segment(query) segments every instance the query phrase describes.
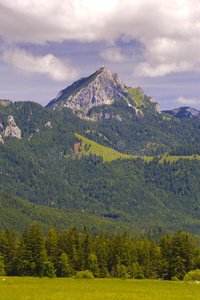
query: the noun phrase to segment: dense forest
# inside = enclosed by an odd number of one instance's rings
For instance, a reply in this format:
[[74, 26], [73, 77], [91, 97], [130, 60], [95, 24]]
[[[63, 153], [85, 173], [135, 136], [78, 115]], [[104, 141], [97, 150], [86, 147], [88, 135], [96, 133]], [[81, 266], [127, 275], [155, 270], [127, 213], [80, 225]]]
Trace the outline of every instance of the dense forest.
[[[41, 210], [41, 205], [46, 208], [47, 219], [45, 227], [54, 225], [53, 220], [53, 208], [58, 219], [58, 214], [64, 218], [64, 213], [68, 213], [65, 218], [69, 219], [69, 212], [78, 212], [77, 220], [81, 214], [84, 219], [92, 215], [102, 219], [102, 222], [96, 222], [93, 227], [94, 232], [99, 232], [100, 224], [112, 223], [120, 229], [126, 230], [130, 233], [138, 232], [149, 225], [157, 224], [169, 230], [177, 230], [180, 226], [183, 230], [199, 235], [200, 225], [199, 215], [200, 207], [200, 177], [199, 173], [200, 161], [196, 159], [180, 159], [171, 163], [164, 161], [160, 163], [159, 159], [155, 157], [152, 161], [146, 162], [140, 158], [119, 160], [103, 163], [100, 158], [91, 156], [79, 158], [54, 157], [54, 161], [48, 155], [45, 160], [32, 159], [27, 155], [23, 155], [16, 147], [12, 149], [5, 145], [0, 145], [2, 149], [0, 153], [1, 171], [1, 184], [4, 191], [8, 194], [19, 197], [32, 203], [31, 207], [22, 210], [20, 205], [15, 204], [16, 209], [21, 209], [21, 213], [27, 212], [38, 220], [43, 220], [45, 209]], [[12, 207], [12, 200], [8, 203], [4, 200], [1, 207], [7, 207], [7, 211], [1, 211], [1, 221], [4, 228], [12, 224], [18, 227], [21, 226], [16, 212], [16, 223], [13, 224], [13, 217], [8, 215]], [[56, 225], [61, 229], [62, 221]], [[33, 205], [37, 205], [37, 209], [33, 210]]]
[[[22, 102], [10, 103], [6, 106], [0, 105], [0, 121], [4, 128], [7, 126], [7, 119], [9, 115], [13, 116], [16, 123], [22, 131], [22, 138], [4, 137], [4, 144], [0, 142], [0, 183], [1, 187], [0, 198], [0, 222], [2, 230], [9, 226], [16, 226], [21, 233], [24, 225], [29, 224], [36, 220], [45, 233], [51, 226], [56, 225], [58, 230], [67, 229], [73, 224], [77, 224], [79, 228], [87, 222], [88, 228], [96, 235], [103, 229], [110, 229], [114, 234], [126, 231], [131, 235], [156, 224], [167, 230], [175, 231], [181, 228], [186, 231], [198, 235], [200, 231], [200, 221], [199, 217], [200, 205], [200, 177], [199, 172], [200, 162], [197, 157], [189, 160], [186, 155], [194, 154], [198, 156], [200, 140], [199, 130], [200, 126], [200, 120], [177, 119], [143, 108], [144, 117], [137, 116], [134, 110], [121, 100], [112, 105], [93, 108], [88, 114], [96, 113], [100, 111], [121, 116], [121, 122], [115, 118], [103, 118], [95, 122], [80, 119], [72, 110], [66, 108], [58, 111], [51, 111], [33, 102]], [[109, 162], [104, 162], [102, 157], [93, 154], [83, 155], [79, 146], [80, 153], [75, 153], [75, 144], [78, 143], [90, 152], [90, 143], [85, 146], [75, 133], [79, 133], [83, 137], [87, 137], [100, 144], [117, 150], [123, 153], [136, 153], [141, 150], [146, 155], [146, 159], [135, 157], [131, 159], [115, 159]], [[160, 156], [148, 157], [152, 153], [163, 153], [172, 159], [167, 161]], [[184, 159], [174, 160], [172, 155], [181, 155], [185, 154]], [[175, 151], [166, 154], [167, 150]]]
[[59, 232], [56, 227], [52, 227], [45, 238], [41, 229], [35, 222], [29, 227], [25, 227], [23, 234], [19, 236], [15, 227], [11, 232], [8, 228], [0, 232], [0, 275], [17, 276], [30, 276], [67, 277], [75, 275], [77, 272], [89, 270], [93, 276], [102, 278], [107, 277], [130, 278], [141, 279], [146, 278], [179, 279], [183, 279], [184, 275], [190, 271], [195, 269], [200, 268], [200, 249], [197, 245], [195, 237], [180, 230], [173, 234], [163, 234], [157, 244], [154, 239], [149, 240], [144, 235], [137, 238], [128, 236], [127, 233], [113, 235], [104, 231], [95, 236], [88, 231], [85, 225], [83, 231], [80, 235], [75, 226], [71, 226], [69, 230]]
[[197, 148], [193, 146], [189, 145], [182, 145], [184, 146], [179, 146], [174, 148], [169, 151], [169, 155], [174, 156], [187, 156], [196, 155], [200, 155], [200, 147]]

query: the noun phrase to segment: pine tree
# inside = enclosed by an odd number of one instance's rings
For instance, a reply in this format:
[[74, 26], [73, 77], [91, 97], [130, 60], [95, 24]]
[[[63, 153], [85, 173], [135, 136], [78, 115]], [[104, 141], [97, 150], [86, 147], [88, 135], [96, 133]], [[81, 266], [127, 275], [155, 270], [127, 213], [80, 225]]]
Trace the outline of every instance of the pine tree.
[[171, 262], [172, 253], [171, 246], [171, 239], [169, 236], [169, 235], [164, 234], [161, 238], [159, 242], [160, 249], [161, 255], [161, 277], [165, 279], [170, 279], [171, 277], [171, 272], [170, 268]]
[[75, 226], [71, 226], [67, 233], [62, 232], [60, 236], [59, 237], [58, 245], [59, 249], [59, 251], [66, 253], [69, 259], [70, 265], [73, 270], [78, 271], [82, 270], [83, 266], [83, 257], [81, 241], [78, 231]]
[[193, 258], [195, 246], [194, 247], [193, 239], [187, 233], [183, 233], [180, 229], [172, 238], [171, 246], [172, 250], [171, 269], [171, 276], [175, 276], [181, 279], [185, 276], [184, 275], [192, 269], [194, 264]]
[[40, 227], [38, 227], [35, 221], [31, 226], [30, 230], [28, 234], [25, 238], [25, 255], [29, 264], [29, 275], [32, 275], [43, 276], [44, 272], [44, 264], [47, 260], [47, 257], [45, 247], [45, 241], [43, 233]]
[[9, 229], [8, 228], [2, 232], [0, 239], [0, 252], [2, 255], [4, 260], [5, 268], [7, 275], [12, 275], [13, 262], [14, 262], [17, 246], [15, 239]]
[[48, 260], [55, 266], [56, 266], [58, 257], [58, 233], [57, 228], [53, 227], [49, 230], [47, 237], [45, 241], [45, 247], [47, 254]]
[[90, 253], [88, 258], [88, 262], [87, 269], [91, 271], [93, 273], [94, 277], [99, 277], [99, 270], [97, 257], [94, 253]]
[[150, 250], [150, 278], [156, 278], [160, 277], [161, 271], [161, 258], [160, 247], [157, 246], [154, 240], [151, 240], [150, 245], [149, 252]]
[[18, 244], [18, 246], [14, 263], [15, 267], [13, 271], [13, 275], [20, 276], [25, 276], [27, 275], [28, 267], [29, 263], [27, 255], [24, 241], [23, 237], [20, 237]]
[[57, 269], [57, 275], [61, 277], [69, 277], [72, 273], [72, 269], [70, 267], [67, 255], [65, 254], [67, 253], [62, 253], [62, 254], [58, 260]]
[[5, 272], [5, 268], [3, 256], [0, 254], [0, 276], [4, 276], [6, 273]]
[[148, 240], [145, 238], [141, 239], [137, 242], [138, 259], [138, 262], [142, 269], [144, 274], [145, 278], [149, 278], [150, 274], [150, 249]]
[[103, 277], [102, 278], [110, 276], [109, 275], [108, 269], [109, 251], [109, 246], [108, 248], [109, 241], [108, 243], [109, 237], [103, 232], [102, 231], [101, 235], [96, 237], [94, 243], [94, 247], [95, 253], [97, 257], [99, 270], [99, 277]]
[[83, 262], [83, 266], [84, 270], [87, 270], [88, 268], [88, 264], [89, 264], [88, 260], [92, 250], [92, 242], [90, 234], [89, 234], [86, 226], [84, 226], [84, 229], [81, 241], [82, 247]]

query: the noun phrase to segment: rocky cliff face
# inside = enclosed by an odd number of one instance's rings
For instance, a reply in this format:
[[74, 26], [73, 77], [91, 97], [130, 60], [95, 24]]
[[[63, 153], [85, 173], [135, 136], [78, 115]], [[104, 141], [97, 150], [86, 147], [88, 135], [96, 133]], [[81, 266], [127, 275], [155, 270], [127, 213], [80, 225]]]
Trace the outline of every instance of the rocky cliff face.
[[[47, 106], [48, 107], [54, 110], [66, 107], [70, 108], [75, 111], [79, 111], [80, 112], [79, 116], [83, 118], [85, 117], [90, 109], [96, 106], [101, 106], [106, 104], [111, 105], [115, 100], [122, 99], [124, 100], [134, 108], [138, 109], [136, 101], [134, 104], [134, 98], [133, 94], [129, 91], [133, 88], [128, 88], [123, 82], [120, 76], [116, 73], [112, 74], [107, 68], [103, 67], [96, 72], [90, 76], [86, 78], [82, 78], [74, 83], [70, 86], [60, 92], [59, 93], [56, 98], [51, 101]], [[157, 111], [160, 112], [159, 107], [154, 98], [149, 98], [149, 103], [155, 102], [155, 106], [151, 106]], [[136, 91], [143, 100], [145, 96], [141, 88], [137, 88]], [[131, 103], [128, 100], [133, 99]], [[150, 99], [154, 99], [154, 101], [150, 101]]]
[[7, 119], [8, 123], [8, 124], [5, 129], [4, 131], [4, 127], [0, 122], [0, 142], [4, 143], [3, 136], [6, 137], [10, 136], [15, 137], [20, 139], [22, 136], [22, 132], [16, 124], [12, 115], [9, 115]]
[[[53, 109], [64, 107], [70, 108], [74, 110], [80, 110], [86, 114], [92, 107], [96, 106], [100, 106], [106, 104], [112, 104], [114, 100], [126, 97], [123, 94], [124, 88], [124, 84], [118, 74], [111, 74], [107, 68], [101, 68], [95, 73], [89, 77], [85, 79], [81, 79], [73, 84], [73, 85], [62, 91], [58, 95], [52, 104], [53, 104]], [[73, 91], [69, 94], [70, 89]]]
[[4, 141], [1, 134], [0, 135], [0, 142], [4, 144]]

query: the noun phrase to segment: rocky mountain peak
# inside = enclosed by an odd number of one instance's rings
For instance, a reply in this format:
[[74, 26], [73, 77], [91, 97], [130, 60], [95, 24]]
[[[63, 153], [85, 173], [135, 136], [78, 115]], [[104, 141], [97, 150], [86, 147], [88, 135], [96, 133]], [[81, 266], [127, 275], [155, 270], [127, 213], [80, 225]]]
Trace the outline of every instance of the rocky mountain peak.
[[60, 92], [57, 97], [50, 102], [47, 106], [52, 108], [52, 110], [65, 107], [80, 111], [85, 114], [94, 106], [100, 106], [106, 104], [111, 104], [117, 99], [126, 97], [123, 94], [124, 88], [125, 86], [119, 75], [116, 72], [112, 75], [110, 71], [106, 67], [102, 67], [93, 74], [86, 78], [82, 78], [74, 83], [70, 86]]
[[[125, 100], [129, 106], [133, 107], [135, 109], [139, 109], [138, 105], [141, 106], [144, 101], [147, 101], [149, 106], [153, 102], [156, 104], [151, 106], [155, 111], [160, 112], [159, 107], [155, 101], [155, 99], [151, 101], [146, 100], [145, 95], [143, 91], [140, 87], [136, 88], [137, 89], [127, 87], [122, 80], [119, 74], [117, 73], [112, 74], [106, 67], [102, 67], [93, 74], [88, 77], [79, 79], [71, 85], [66, 88], [58, 93], [57, 97], [50, 102], [46, 107], [53, 109], [70, 108], [74, 111], [78, 111], [81, 118], [85, 118], [89, 110], [95, 106], [110, 105], [116, 100]], [[134, 95], [138, 98], [134, 100]], [[138, 97], [141, 97], [140, 101]]]

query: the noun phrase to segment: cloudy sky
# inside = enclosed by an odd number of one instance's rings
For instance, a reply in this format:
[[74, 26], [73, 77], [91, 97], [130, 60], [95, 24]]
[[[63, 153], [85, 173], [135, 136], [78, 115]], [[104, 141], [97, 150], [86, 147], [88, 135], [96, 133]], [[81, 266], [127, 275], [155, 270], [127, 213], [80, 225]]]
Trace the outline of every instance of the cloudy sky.
[[0, 0], [0, 99], [9, 99], [13, 101], [23, 101], [30, 100], [45, 105], [62, 89], [66, 87], [81, 77], [88, 76], [96, 71], [99, 65], [104, 65], [112, 72], [118, 72], [125, 83], [130, 86], [140, 86], [148, 96], [153, 96], [160, 104], [162, 109], [168, 109], [183, 106], [190, 106], [200, 110], [200, 0], [192, 0], [80, 0]]

